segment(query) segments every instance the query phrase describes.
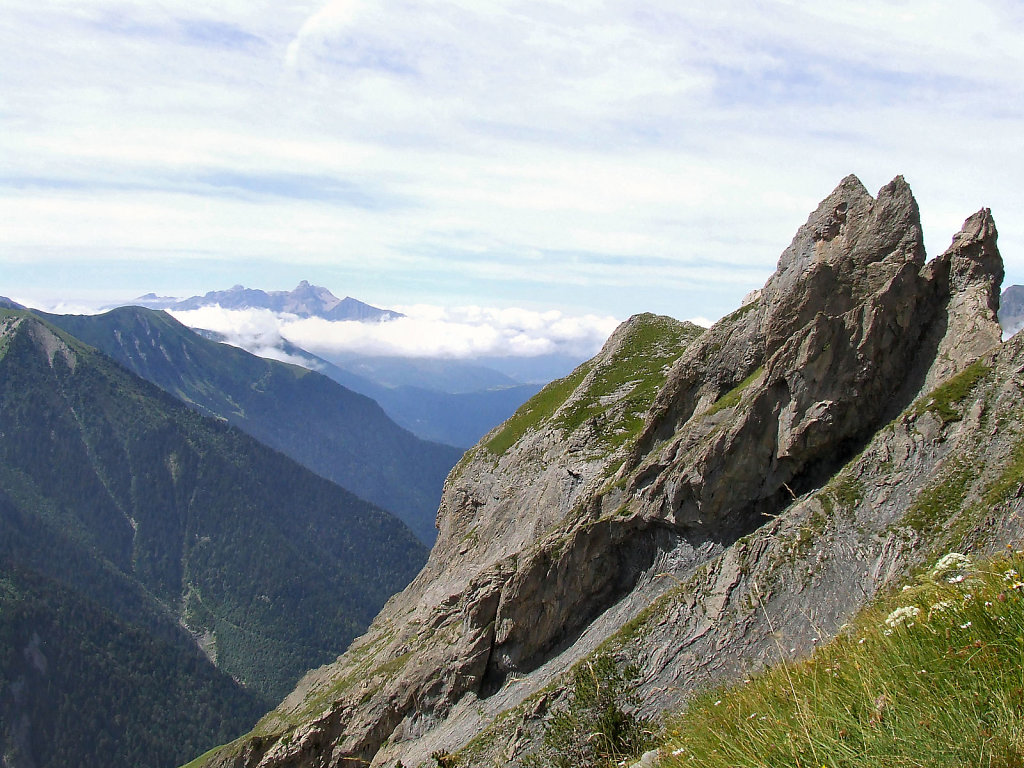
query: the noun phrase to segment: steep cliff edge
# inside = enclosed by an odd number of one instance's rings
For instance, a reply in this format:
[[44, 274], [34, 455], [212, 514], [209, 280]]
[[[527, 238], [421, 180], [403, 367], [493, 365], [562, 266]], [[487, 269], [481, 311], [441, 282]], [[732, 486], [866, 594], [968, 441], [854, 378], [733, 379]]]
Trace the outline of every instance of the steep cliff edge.
[[[646, 706], [654, 709], [678, 704], [693, 686], [765, 664], [780, 655], [779, 633], [796, 653], [831, 632], [893, 575], [911, 566], [944, 532], [959, 542], [976, 528], [946, 522], [966, 506], [996, 503], [986, 482], [1004, 487], [1015, 449], [1013, 421], [992, 422], [992, 402], [1019, 408], [1019, 353], [1009, 347], [972, 366], [1001, 343], [996, 314], [1002, 271], [991, 214], [985, 209], [970, 217], [947, 251], [926, 265], [917, 203], [901, 177], [872, 197], [852, 175], [819, 205], [780, 258], [778, 269], [756, 298], [705, 332], [664, 318], [637, 315], [616, 332], [598, 357], [548, 387], [471, 451], [449, 477], [437, 519], [441, 534], [426, 566], [410, 587], [390, 601], [367, 632], [336, 663], [313, 672], [250, 736], [209, 758], [212, 765], [333, 766], [353, 757], [377, 765], [418, 765], [436, 751], [455, 751], [467, 766], [515, 763], [557, 694], [559, 676], [600, 646], [641, 662]], [[985, 431], [991, 432], [971, 477], [949, 465]], [[948, 471], [961, 478], [938, 512], [926, 503]], [[959, 403], [977, 390], [987, 399], [962, 414]], [[1018, 524], [1003, 516], [1000, 536], [1012, 535]]]

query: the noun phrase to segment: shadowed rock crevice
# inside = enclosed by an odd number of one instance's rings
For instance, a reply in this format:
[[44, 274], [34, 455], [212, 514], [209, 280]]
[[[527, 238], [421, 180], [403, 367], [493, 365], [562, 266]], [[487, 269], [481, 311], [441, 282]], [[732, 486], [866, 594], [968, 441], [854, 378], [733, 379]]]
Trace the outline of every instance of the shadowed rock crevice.
[[534, 670], [577, 639], [581, 631], [601, 613], [631, 591], [643, 574], [648, 573], [660, 554], [677, 549], [683, 536], [662, 521], [634, 517], [625, 519], [604, 518], [578, 528], [564, 541], [544, 550], [519, 568], [502, 590], [501, 601], [495, 617], [497, 630], [480, 693], [485, 696], [495, 693], [510, 673], [526, 674]]

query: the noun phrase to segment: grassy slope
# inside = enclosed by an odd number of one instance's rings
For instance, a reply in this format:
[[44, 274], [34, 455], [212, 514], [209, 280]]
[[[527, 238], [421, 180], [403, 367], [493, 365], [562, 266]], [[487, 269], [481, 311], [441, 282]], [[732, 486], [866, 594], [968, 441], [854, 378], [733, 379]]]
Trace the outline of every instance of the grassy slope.
[[[646, 314], [634, 317], [628, 330], [615, 352], [606, 359], [595, 358], [581, 365], [567, 377], [552, 382], [525, 404], [495, 433], [483, 445], [493, 455], [501, 456], [526, 434], [548, 423], [569, 435], [590, 419], [598, 429], [593, 447], [603, 454], [633, 439], [642, 427], [644, 417], [666, 377], [670, 366], [688, 345], [704, 331], [700, 327], [661, 316]], [[615, 402], [615, 407], [609, 408], [609, 401]]]
[[971, 566], [925, 574], [915, 583], [888, 595], [860, 613], [845, 633], [817, 651], [806, 661], [781, 665], [743, 684], [701, 693], [684, 714], [672, 720], [661, 766], [668, 768], [687, 766], [820, 766], [857, 768], [871, 766], [1018, 766], [1024, 764], [1024, 595], [1024, 551]]

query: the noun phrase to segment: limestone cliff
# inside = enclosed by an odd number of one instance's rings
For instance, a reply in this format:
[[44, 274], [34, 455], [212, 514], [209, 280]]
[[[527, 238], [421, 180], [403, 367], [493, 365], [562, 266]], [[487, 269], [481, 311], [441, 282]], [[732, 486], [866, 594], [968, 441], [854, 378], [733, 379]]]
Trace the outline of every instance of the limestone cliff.
[[[423, 571], [336, 663], [315, 671], [248, 737], [210, 758], [210, 764], [246, 766], [335, 766], [353, 758], [375, 765], [428, 765], [434, 751], [454, 752], [462, 765], [514, 765], [558, 693], [562, 673], [600, 647], [641, 663], [646, 706], [652, 710], [680, 704], [694, 686], [740, 674], [830, 635], [887, 580], [906, 569], [938, 542], [995, 541], [1017, 533], [1020, 523], [1002, 508], [1019, 462], [1016, 423], [1009, 415], [1024, 409], [1017, 376], [1024, 365], [1024, 344], [999, 349], [998, 300], [1002, 271], [993, 219], [986, 209], [970, 217], [945, 253], [926, 264], [917, 203], [899, 176], [873, 198], [852, 175], [819, 205], [779, 259], [778, 269], [755, 298], [705, 332], [665, 318], [638, 315], [620, 327], [596, 358], [547, 388], [470, 452], [449, 476], [438, 515], [439, 539]], [[998, 530], [975, 525], [993, 507], [998, 510]], [[950, 472], [957, 484], [952, 497], [944, 491]], [[969, 472], [963, 456], [977, 457]]]

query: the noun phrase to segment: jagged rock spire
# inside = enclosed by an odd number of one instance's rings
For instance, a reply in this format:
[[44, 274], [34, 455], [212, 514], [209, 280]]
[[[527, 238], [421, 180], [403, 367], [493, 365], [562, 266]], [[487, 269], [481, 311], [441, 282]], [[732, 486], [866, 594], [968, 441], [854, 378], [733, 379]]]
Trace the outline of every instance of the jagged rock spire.
[[[795, 236], [758, 299], [735, 311], [682, 350], [648, 411], [640, 435], [608, 453], [588, 453], [588, 427], [561, 420], [535, 421], [542, 410], [572, 402], [589, 377], [585, 368], [544, 392], [521, 411], [518, 437], [498, 457], [479, 446], [449, 477], [439, 513], [440, 535], [428, 565], [408, 589], [390, 602], [369, 631], [337, 665], [315, 673], [262, 725], [289, 735], [252, 739], [219, 757], [220, 765], [325, 766], [346, 758], [417, 764], [435, 749], [461, 746], [496, 713], [535, 692], [648, 605], [652, 581], [662, 567], [686, 574], [724, 552], [735, 554], [741, 539], [787, 508], [799, 494], [817, 490], [924, 390], [1000, 339], [993, 304], [1003, 274], [989, 212], [971, 217], [949, 251], [926, 266], [918, 206], [904, 178], [896, 177], [872, 198], [855, 176], [848, 176], [815, 210]], [[715, 633], [711, 609], [702, 604], [687, 628], [697, 638]], [[726, 603], [731, 585], [701, 596], [710, 605]], [[729, 568], [732, 587], [741, 577], [741, 567]], [[722, 642], [741, 643], [742, 627]], [[336, 699], [312, 712], [328, 693]], [[526, 686], [510, 681], [529, 675]], [[679, 658], [662, 663], [695, 664]]]

